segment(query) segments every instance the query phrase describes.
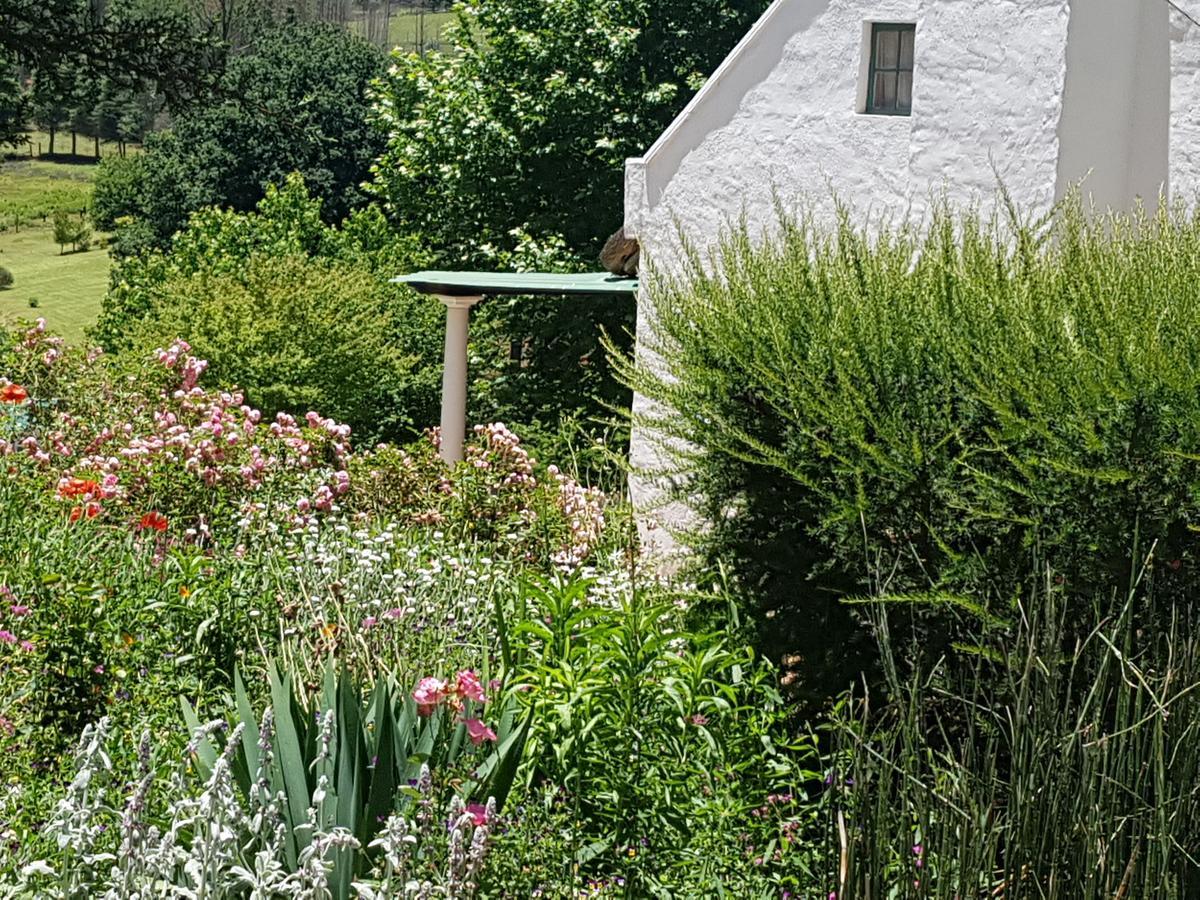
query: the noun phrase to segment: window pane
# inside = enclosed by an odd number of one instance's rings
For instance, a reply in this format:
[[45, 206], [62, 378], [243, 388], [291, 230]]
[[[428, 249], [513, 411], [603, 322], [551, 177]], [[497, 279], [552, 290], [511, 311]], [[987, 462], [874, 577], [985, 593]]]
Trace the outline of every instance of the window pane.
[[900, 33], [899, 68], [912, 70], [914, 55], [914, 43], [915, 29], [906, 29]]
[[897, 97], [896, 104], [898, 109], [907, 111], [911, 109], [912, 83], [912, 73], [901, 71], [898, 76]]
[[877, 34], [877, 46], [876, 67], [881, 68], [896, 68], [899, 58], [899, 32], [892, 30], [879, 30]]
[[889, 111], [895, 109], [896, 97], [896, 72], [877, 72], [875, 78], [873, 101], [875, 109]]

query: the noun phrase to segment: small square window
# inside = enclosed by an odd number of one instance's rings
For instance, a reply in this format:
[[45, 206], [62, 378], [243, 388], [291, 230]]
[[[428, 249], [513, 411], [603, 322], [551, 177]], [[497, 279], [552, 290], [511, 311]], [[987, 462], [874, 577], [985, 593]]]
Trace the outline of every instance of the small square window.
[[872, 114], [911, 115], [914, 60], [915, 25], [874, 23], [871, 28], [870, 54], [868, 75], [866, 112]]

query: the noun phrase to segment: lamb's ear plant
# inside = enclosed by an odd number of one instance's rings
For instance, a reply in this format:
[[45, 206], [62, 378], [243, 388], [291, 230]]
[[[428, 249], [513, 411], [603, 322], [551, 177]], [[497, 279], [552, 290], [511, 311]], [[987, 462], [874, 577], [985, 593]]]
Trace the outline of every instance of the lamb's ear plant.
[[[245, 726], [231, 756], [231, 770], [241, 796], [248, 799], [257, 791], [280, 797], [279, 812], [285, 836], [285, 862], [290, 871], [300, 867], [316, 830], [330, 833], [344, 830], [355, 842], [333, 851], [329, 886], [335, 898], [349, 898], [354, 880], [373, 869], [380, 851], [372, 849], [388, 816], [411, 807], [423, 769], [462, 774], [461, 797], [501, 808], [509, 795], [525, 745], [528, 723], [512, 702], [503, 700], [486, 705], [487, 717], [494, 722], [494, 747], [489, 752], [472, 745], [466, 720], [482, 712], [473, 701], [456, 700], [461, 706], [440, 704], [434, 710], [422, 710], [412, 695], [381, 677], [368, 692], [329, 662], [317, 697], [310, 702], [273, 663], [267, 672], [274, 723], [267, 783], [252, 781], [263, 760], [255, 713], [240, 672], [235, 673], [235, 714]], [[196, 765], [206, 778], [223, 752], [219, 734], [203, 734], [196, 742]], [[198, 715], [185, 698], [182, 702], [185, 719], [194, 731], [201, 725]]]

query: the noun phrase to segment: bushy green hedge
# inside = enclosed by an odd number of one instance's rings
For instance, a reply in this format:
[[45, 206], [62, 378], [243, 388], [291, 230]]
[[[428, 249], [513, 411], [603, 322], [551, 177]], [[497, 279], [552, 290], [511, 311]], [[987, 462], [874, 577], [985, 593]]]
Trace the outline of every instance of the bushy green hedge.
[[[733, 559], [740, 582], [770, 618], [769, 638], [816, 687], [835, 688], [861, 664], [853, 650], [864, 638], [839, 600], [850, 594], [884, 593], [914, 601], [913, 610], [962, 608], [961, 595], [1003, 617], [1028, 586], [1031, 551], [1055, 566], [1068, 596], [1091, 615], [1090, 597], [1125, 594], [1133, 565], [1131, 549], [1153, 550], [1158, 563], [1149, 574], [1159, 595], [1184, 598], [1197, 562], [1192, 526], [1200, 520], [1200, 221], [1180, 213], [1158, 217], [1092, 219], [1068, 206], [1041, 229], [939, 213], [929, 226], [869, 233], [847, 224], [825, 230], [805, 220], [785, 222], [777, 239], [757, 244], [743, 230], [724, 240], [711, 275], [697, 253], [683, 278], [655, 285], [654, 347], [662, 359], [658, 370], [625, 362], [625, 379], [670, 410], [641, 423], [661, 435], [687, 442], [676, 460], [690, 477], [685, 490], [712, 526], [696, 541], [707, 554]], [[929, 629], [925, 641], [947, 636], [944, 629]]]
[[266, 413], [323, 410], [352, 426], [359, 444], [410, 435], [436, 422], [440, 387], [444, 309], [437, 302], [386, 282], [395, 273], [421, 267], [412, 241], [392, 235], [378, 211], [360, 211], [336, 230], [322, 223], [320, 202], [313, 199], [295, 174], [280, 188], [270, 187], [254, 214], [208, 208], [192, 215], [187, 228], [175, 236], [170, 253], [150, 251], [118, 260], [93, 336], [106, 350], [138, 357], [181, 336], [211, 363], [210, 378], [225, 386], [237, 384]]
[[280, 411], [302, 414], [309, 410], [328, 410], [335, 419], [349, 423], [367, 442], [434, 419], [437, 398], [436, 384], [419, 377], [420, 346], [415, 322], [424, 320], [425, 333], [436, 336], [440, 323], [437, 310], [417, 297], [346, 263], [295, 257], [255, 259], [244, 275], [197, 274], [166, 282], [155, 294], [153, 311], [133, 331], [133, 346], [146, 353], [168, 345], [176, 337], [186, 338], [197, 354], [209, 361], [212, 381], [223, 386], [243, 388], [249, 402], [271, 416]]

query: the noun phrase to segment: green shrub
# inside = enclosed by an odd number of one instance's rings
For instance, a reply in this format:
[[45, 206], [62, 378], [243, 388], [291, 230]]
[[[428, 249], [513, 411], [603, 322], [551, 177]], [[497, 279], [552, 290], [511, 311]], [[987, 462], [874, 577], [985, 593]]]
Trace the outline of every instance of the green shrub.
[[779, 886], [792, 887], [797, 859], [788, 859], [778, 821], [761, 821], [756, 810], [785, 795], [789, 802], [808, 775], [799, 768], [808, 745], [788, 739], [785, 712], [770, 670], [747, 649], [727, 644], [720, 635], [691, 632], [682, 626], [678, 596], [611, 575], [601, 578], [550, 579], [533, 577], [526, 581], [503, 629], [506, 666], [515, 674], [512, 683], [531, 712], [529, 749], [533, 777], [561, 790], [560, 804], [572, 811], [575, 858], [581, 872], [599, 884], [624, 885], [623, 896], [713, 896], [723, 889], [731, 896], [779, 896]]
[[414, 295], [382, 283], [369, 273], [344, 264], [296, 257], [277, 259], [262, 257], [252, 260], [244, 276], [199, 274], [167, 282], [154, 292], [152, 313], [134, 329], [133, 346], [148, 351], [168, 344], [176, 335], [188, 340], [196, 354], [209, 361], [211, 381], [222, 386], [240, 386], [250, 403], [272, 417], [278, 410], [301, 414], [321, 409], [361, 433], [364, 441], [433, 420], [437, 394], [410, 381], [418, 356], [412, 352], [413, 324], [425, 311], [405, 304]]
[[11, 287], [14, 283], [14, 278], [10, 270], [0, 265], [0, 289], [6, 289]]
[[1070, 606], [1090, 622], [1092, 598], [1119, 595], [1128, 584], [1134, 534], [1162, 561], [1149, 576], [1161, 598], [1187, 600], [1197, 561], [1191, 527], [1200, 517], [1200, 219], [1183, 215], [1092, 218], [1070, 204], [1041, 229], [939, 213], [926, 229], [885, 229], [876, 234], [842, 223], [828, 231], [805, 220], [785, 221], [778, 237], [759, 244], [740, 229], [721, 243], [716, 270], [708, 274], [697, 252], [682, 279], [656, 284], [652, 350], [659, 352], [660, 369], [623, 363], [626, 381], [667, 409], [642, 420], [649, 433], [678, 441], [670, 451], [688, 477], [682, 489], [712, 527], [695, 541], [708, 556], [728, 559], [757, 607], [769, 645], [805, 674], [800, 683], [820, 695], [841, 689], [861, 666], [865, 637], [838, 601], [845, 596], [885, 592], [908, 599], [925, 640], [935, 650], [947, 627], [924, 628], [922, 611], [955, 604], [958, 593], [1005, 615], [1013, 598], [1029, 591], [1028, 550], [1035, 546], [1060, 574]]
[[145, 157], [141, 154], [106, 157], [97, 167], [93, 187], [92, 210], [93, 219], [100, 230], [111, 231], [117, 229], [120, 220], [135, 215], [139, 210], [147, 176]]

